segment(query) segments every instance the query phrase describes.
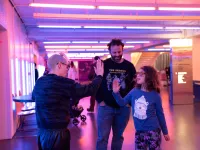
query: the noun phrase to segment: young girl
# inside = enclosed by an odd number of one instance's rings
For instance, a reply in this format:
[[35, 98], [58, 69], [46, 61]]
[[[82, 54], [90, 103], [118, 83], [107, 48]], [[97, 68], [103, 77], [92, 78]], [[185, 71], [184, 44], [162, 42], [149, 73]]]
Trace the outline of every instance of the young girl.
[[132, 106], [132, 110], [135, 128], [136, 128], [135, 139], [135, 148], [138, 150], [145, 150], [149, 148], [151, 150], [160, 150], [161, 138], [161, 130], [162, 130], [165, 140], [169, 142], [170, 138], [168, 134], [168, 130], [166, 124], [161, 101], [162, 101], [160, 96], [159, 81], [157, 72], [153, 67], [149, 66], [143, 66], [139, 71], [137, 74], [136, 82], [137, 80], [136, 88], [135, 88], [131, 91], [129, 93], [126, 97], [122, 98], [119, 92], [120, 88], [119, 81], [114, 79], [113, 84], [113, 95], [119, 105], [122, 106], [129, 104]]

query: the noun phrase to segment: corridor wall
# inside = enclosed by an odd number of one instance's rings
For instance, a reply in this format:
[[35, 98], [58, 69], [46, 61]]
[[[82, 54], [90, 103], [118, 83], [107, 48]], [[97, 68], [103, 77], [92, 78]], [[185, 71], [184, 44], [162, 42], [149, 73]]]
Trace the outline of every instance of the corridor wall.
[[34, 72], [33, 53], [33, 49], [34, 49], [28, 40], [26, 30], [20, 19], [12, 6], [8, 0], [0, 0], [0, 26], [2, 29], [0, 33], [0, 42], [1, 40], [0, 49], [0, 84], [0, 116], [1, 120], [0, 127], [0, 139], [11, 139], [16, 131], [18, 119], [16, 113], [17, 113], [16, 106], [12, 99], [12, 96], [16, 96], [30, 94], [33, 88], [34, 84]]

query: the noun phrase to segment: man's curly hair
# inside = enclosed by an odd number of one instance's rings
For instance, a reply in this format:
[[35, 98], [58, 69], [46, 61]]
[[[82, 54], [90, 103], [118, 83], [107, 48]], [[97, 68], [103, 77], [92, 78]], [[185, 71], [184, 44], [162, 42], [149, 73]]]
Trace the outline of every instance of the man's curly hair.
[[107, 44], [109, 52], [111, 50], [111, 46], [116, 46], [114, 45], [120, 46], [121, 45], [123, 49], [124, 47], [124, 43], [120, 40], [122, 39], [112, 39], [110, 43]]

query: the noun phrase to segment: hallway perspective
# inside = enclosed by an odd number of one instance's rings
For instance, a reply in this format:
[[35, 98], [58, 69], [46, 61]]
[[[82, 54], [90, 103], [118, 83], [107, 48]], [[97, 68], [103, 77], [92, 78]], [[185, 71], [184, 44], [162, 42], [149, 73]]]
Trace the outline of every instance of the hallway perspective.
[[[162, 142], [162, 146], [163, 150], [200, 150], [200, 145], [198, 140], [200, 137], [200, 121], [200, 104], [198, 103], [191, 105], [177, 105], [169, 106], [169, 96], [166, 89], [163, 89], [161, 94], [163, 99], [163, 106], [165, 114], [171, 140], [167, 143], [163, 138]], [[71, 150], [95, 150], [96, 140], [97, 136], [96, 119], [96, 108], [94, 113], [87, 113], [86, 109], [89, 105], [89, 98], [85, 98], [80, 101], [79, 105], [82, 105], [85, 109], [83, 113], [86, 115], [87, 119], [85, 124], [80, 122], [77, 127], [70, 123], [69, 128], [71, 132]], [[0, 148], [3, 150], [37, 150], [37, 140], [36, 136], [37, 130], [31, 130], [34, 132], [26, 132], [23, 137], [17, 136], [11, 140], [4, 140], [0, 141]], [[124, 133], [124, 139], [123, 150], [134, 150], [134, 132], [135, 132], [133, 124], [132, 116], [130, 116], [130, 120], [126, 129]], [[108, 146], [108, 149], [110, 149], [112, 133], [111, 133]]]

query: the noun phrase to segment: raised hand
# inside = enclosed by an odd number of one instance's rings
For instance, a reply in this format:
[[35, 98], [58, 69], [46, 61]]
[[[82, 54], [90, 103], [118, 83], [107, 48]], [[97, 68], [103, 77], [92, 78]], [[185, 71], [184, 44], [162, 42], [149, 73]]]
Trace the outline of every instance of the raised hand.
[[119, 92], [120, 88], [119, 81], [118, 79], [114, 79], [112, 84], [113, 92], [115, 93]]
[[96, 67], [94, 67], [95, 72], [97, 76], [99, 75], [103, 76], [104, 72], [104, 66], [103, 62], [99, 59], [98, 58], [96, 65]]
[[164, 135], [165, 140], [167, 141], [171, 140], [170, 139], [169, 135]]

